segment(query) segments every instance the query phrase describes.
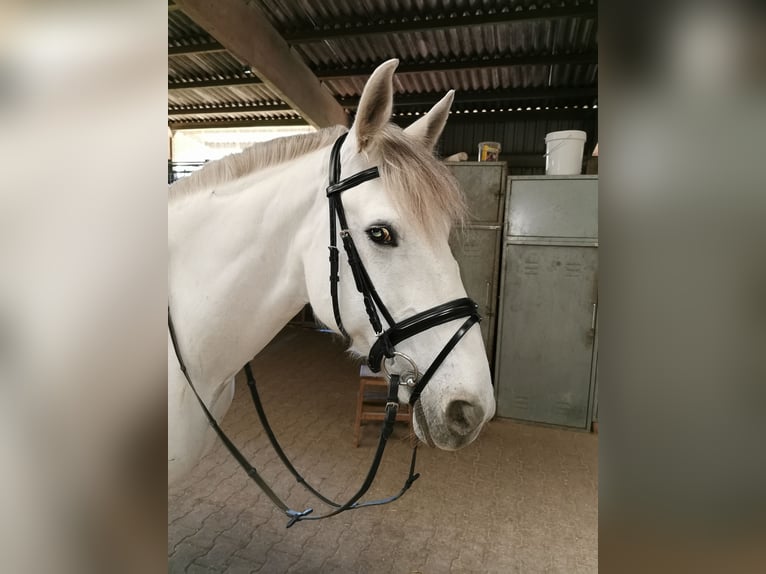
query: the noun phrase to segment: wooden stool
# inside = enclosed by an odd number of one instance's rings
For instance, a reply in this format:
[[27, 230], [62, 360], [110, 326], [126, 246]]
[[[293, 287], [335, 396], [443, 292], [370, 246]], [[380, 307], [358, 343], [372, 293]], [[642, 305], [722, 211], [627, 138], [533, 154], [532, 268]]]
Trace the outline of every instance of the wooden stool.
[[[362, 423], [368, 421], [383, 421], [385, 417], [385, 408], [388, 390], [388, 384], [384, 376], [372, 372], [365, 364], [360, 367], [360, 385], [358, 393], [357, 408], [355, 426], [355, 446], [358, 447], [360, 443], [361, 427]], [[408, 422], [410, 436], [415, 436], [412, 427], [412, 419], [409, 405], [400, 405], [395, 420], [399, 422]]]

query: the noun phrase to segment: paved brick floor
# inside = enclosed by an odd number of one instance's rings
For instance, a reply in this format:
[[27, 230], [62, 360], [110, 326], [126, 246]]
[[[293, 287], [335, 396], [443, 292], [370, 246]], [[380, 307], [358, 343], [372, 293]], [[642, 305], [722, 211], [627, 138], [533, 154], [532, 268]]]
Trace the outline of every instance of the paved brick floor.
[[[585, 433], [533, 426], [499, 419], [492, 421], [474, 444], [456, 453], [420, 448], [418, 466], [422, 475], [405, 497], [392, 505], [350, 512], [325, 521], [301, 523], [288, 530], [284, 519], [219, 444], [184, 481], [169, 491], [168, 528], [169, 571], [173, 572], [352, 573], [430, 574], [476, 572], [508, 573], [563, 572], [597, 572], [597, 436]], [[355, 491], [367, 469], [377, 438], [377, 425], [367, 426], [359, 449], [353, 447], [353, 425], [359, 365], [348, 359], [337, 339], [322, 333], [288, 326], [254, 361], [254, 371], [277, 436], [297, 467], [327, 495], [341, 499]], [[223, 427], [294, 508], [319, 507], [283, 468], [262, 434], [243, 379], [238, 378], [236, 398]], [[373, 495], [384, 496], [399, 490], [410, 459], [406, 424], [400, 423], [389, 445]]]

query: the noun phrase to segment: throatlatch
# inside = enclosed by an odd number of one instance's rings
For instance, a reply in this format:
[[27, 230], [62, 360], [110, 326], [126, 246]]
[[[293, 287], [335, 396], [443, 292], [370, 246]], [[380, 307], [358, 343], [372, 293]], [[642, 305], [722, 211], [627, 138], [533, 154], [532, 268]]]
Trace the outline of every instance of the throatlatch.
[[[312, 507], [301, 511], [292, 510], [272, 489], [223, 431], [195, 388], [181, 355], [169, 307], [168, 312], [168, 326], [173, 346], [182, 372], [213, 429], [232, 455], [252, 479], [288, 518], [287, 528], [301, 521], [328, 518], [349, 510], [391, 503], [401, 497], [419, 476], [415, 471], [417, 444], [413, 449], [409, 473], [401, 490], [393, 496], [368, 502], [358, 502], [372, 485], [393, 427], [399, 406], [398, 391], [400, 386], [407, 386], [410, 390], [409, 403], [429, 445], [433, 445], [420, 401], [421, 394], [440, 365], [472, 326], [481, 320], [476, 303], [468, 298], [460, 298], [423, 311], [397, 323], [383, 303], [360, 257], [348, 226], [341, 196], [343, 192], [380, 176], [378, 168], [372, 167], [341, 180], [340, 150], [348, 134], [343, 134], [335, 141], [330, 155], [328, 197], [330, 221], [330, 289], [334, 316], [340, 333], [350, 338], [342, 322], [338, 295], [339, 275], [339, 251], [336, 240], [339, 234], [353, 276], [356, 288], [362, 295], [369, 321], [377, 337], [368, 355], [368, 365], [373, 372], [384, 371], [389, 380], [385, 415], [376, 451], [369, 470], [361, 486], [346, 503], [338, 503], [324, 496], [304, 479], [288, 459], [272, 430], [265, 413], [249, 363], [244, 366], [249, 389], [260, 421], [275, 451], [294, 478], [316, 497], [334, 509], [322, 515], [313, 515]], [[467, 318], [444, 347], [421, 377], [415, 361], [396, 350], [397, 344], [429, 329], [461, 318]], [[399, 355], [411, 363], [414, 370], [406, 380], [400, 381], [400, 373], [389, 373], [384, 362]], [[389, 326], [384, 331], [380, 315]]]

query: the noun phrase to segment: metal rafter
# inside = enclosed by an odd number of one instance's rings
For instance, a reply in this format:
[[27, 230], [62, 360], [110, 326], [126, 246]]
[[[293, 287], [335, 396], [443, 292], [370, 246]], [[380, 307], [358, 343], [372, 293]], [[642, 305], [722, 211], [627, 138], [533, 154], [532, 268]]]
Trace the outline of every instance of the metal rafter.
[[272, 118], [268, 119], [258, 119], [216, 120], [177, 122], [169, 122], [170, 130], [197, 129], [222, 128], [253, 127], [270, 127], [293, 126], [304, 126], [309, 124], [302, 118]]
[[466, 14], [441, 14], [423, 17], [418, 15], [412, 16], [385, 17], [381, 16], [368, 18], [366, 23], [358, 20], [329, 24], [311, 29], [303, 30], [284, 31], [283, 36], [288, 43], [297, 44], [374, 34], [385, 34], [454, 28], [468, 26], [477, 26], [491, 24], [502, 24], [519, 21], [576, 17], [589, 18], [597, 18], [597, 6], [593, 3], [574, 6], [558, 6], [543, 8], [520, 10], [509, 9], [498, 12], [486, 12], [479, 10]]
[[[598, 53], [577, 54], [508, 56], [479, 60], [460, 60], [433, 62], [401, 62], [397, 69], [397, 73], [412, 73], [445, 72], [479, 68], [506, 67], [520, 65], [594, 64], [598, 63]], [[191, 89], [211, 87], [222, 87], [263, 83], [259, 78], [234, 78], [230, 79], [217, 78], [201, 80], [197, 79], [186, 82], [169, 82], [168, 89]], [[332, 68], [314, 70], [316, 77], [323, 80], [335, 80], [358, 76], [369, 76], [375, 68], [374, 64], [368, 66]]]
[[168, 83], [168, 91], [186, 89], [195, 89], [215, 87], [229, 87], [253, 85], [259, 85], [264, 83], [259, 78], [253, 77], [247, 77], [243, 78], [223, 78], [195, 79], [187, 81], [176, 81]]
[[[473, 122], [520, 121], [577, 120], [591, 120], [597, 117], [598, 110], [593, 108], [583, 109], [566, 109], [531, 111], [516, 111], [477, 113], [450, 113], [449, 123], [469, 121]], [[307, 125], [306, 121], [301, 118], [281, 118], [259, 119], [221, 119], [182, 121], [169, 122], [169, 126], [172, 130], [214, 128], [257, 127], [262, 126], [294, 126]], [[404, 127], [415, 121], [419, 116], [395, 113], [392, 118], [393, 122]]]
[[[450, 113], [448, 123], [468, 121], [475, 122], [487, 121], [492, 122], [503, 121], [558, 120], [587, 120], [597, 117], [597, 109], [590, 108], [586, 109], [579, 108], [575, 109], [570, 107], [570, 109], [517, 111], [468, 113]], [[396, 115], [391, 119], [398, 124], [408, 125], [418, 118], [404, 115]]]
[[[523, 65], [589, 64], [596, 64], [598, 60], [598, 52], [593, 52], [582, 54], [568, 54], [514, 55], [483, 59], [469, 59], [442, 61], [400, 62], [395, 73], [421, 73], [453, 71], [481, 68], [504, 67]], [[365, 66], [329, 68], [315, 70], [315, 74], [318, 78], [326, 80], [341, 79], [356, 76], [366, 76], [371, 74], [377, 66], [371, 65], [363, 65]]]
[[168, 116], [193, 115], [217, 115], [233, 113], [249, 113], [287, 111], [293, 110], [288, 104], [282, 103], [246, 104], [234, 104], [193, 105], [191, 106], [173, 106], [168, 109]]
[[[598, 94], [598, 87], [585, 87], [583, 88], [531, 88], [470, 91], [456, 91], [454, 100], [455, 104], [466, 103], [499, 102], [538, 100], [558, 100], [579, 98], [584, 99], [596, 98]], [[437, 102], [444, 93], [424, 92], [425, 93], [395, 95], [394, 100], [395, 108], [406, 106], [431, 105]], [[347, 109], [355, 109], [358, 105], [360, 96], [338, 98], [339, 102]]]
[[[194, 39], [190, 39], [191, 43], [172, 46], [168, 46], [168, 56], [172, 57], [174, 56], [191, 55], [205, 53], [219, 52], [226, 51], [226, 48], [216, 41], [211, 39]], [[176, 40], [183, 43], [186, 40]]]

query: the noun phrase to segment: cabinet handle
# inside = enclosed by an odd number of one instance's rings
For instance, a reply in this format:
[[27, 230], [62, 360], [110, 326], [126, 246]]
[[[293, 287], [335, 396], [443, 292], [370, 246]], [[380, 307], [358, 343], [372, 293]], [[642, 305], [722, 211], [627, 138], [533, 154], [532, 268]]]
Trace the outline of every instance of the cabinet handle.
[[592, 315], [591, 326], [591, 330], [594, 331], [596, 326], [596, 317], [597, 303], [593, 303], [592, 306]]
[[485, 305], [488, 310], [491, 310], [490, 300], [491, 292], [491, 284], [490, 282], [486, 282], [486, 288]]

